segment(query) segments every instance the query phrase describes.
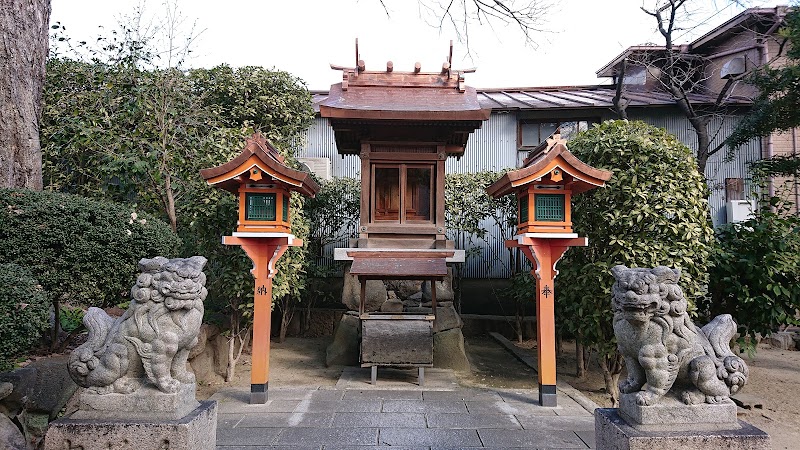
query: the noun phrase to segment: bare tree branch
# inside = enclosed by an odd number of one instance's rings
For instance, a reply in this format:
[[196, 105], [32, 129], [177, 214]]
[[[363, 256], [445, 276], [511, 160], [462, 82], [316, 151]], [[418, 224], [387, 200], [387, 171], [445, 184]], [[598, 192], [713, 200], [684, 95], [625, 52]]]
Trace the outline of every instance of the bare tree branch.
[[[431, 25], [443, 31], [447, 22], [459, 41], [466, 45], [468, 55], [470, 51], [470, 29], [471, 25], [487, 26], [493, 29], [496, 25], [513, 26], [522, 34], [525, 44], [537, 49], [536, 34], [549, 32], [544, 25], [546, 16], [553, 6], [550, 0], [417, 0], [420, 16]], [[384, 9], [388, 13], [386, 0], [378, 0]]]

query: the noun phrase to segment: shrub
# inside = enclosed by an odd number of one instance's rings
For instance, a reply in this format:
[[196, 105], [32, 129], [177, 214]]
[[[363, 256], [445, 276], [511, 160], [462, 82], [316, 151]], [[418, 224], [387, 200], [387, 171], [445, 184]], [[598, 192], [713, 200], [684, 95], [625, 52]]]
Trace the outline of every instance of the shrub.
[[12, 369], [14, 358], [27, 352], [34, 346], [40, 337], [42, 332], [48, 328], [49, 322], [49, 300], [43, 288], [27, 269], [15, 264], [0, 264], [0, 372]]
[[118, 303], [126, 296], [137, 273], [137, 263], [141, 258], [159, 255], [171, 257], [177, 252], [180, 241], [164, 222], [147, 214], [133, 212], [130, 207], [104, 201], [92, 200], [67, 194], [21, 190], [0, 189], [0, 260], [16, 263], [29, 269], [55, 302], [68, 301], [74, 305], [81, 304], [101, 307]]
[[800, 218], [795, 216], [783, 217], [770, 211], [768, 207], [754, 218], [744, 222], [722, 226], [717, 231], [717, 244], [712, 255], [713, 264], [710, 273], [710, 296], [698, 305], [701, 312], [707, 312], [710, 318], [723, 313], [731, 314], [738, 325], [741, 335], [755, 338], [756, 333], [767, 335], [776, 330], [782, 325], [800, 324], [797, 313], [800, 308]]
[[606, 186], [574, 197], [572, 215], [575, 232], [589, 239], [588, 247], [570, 248], [558, 266], [560, 274], [556, 280], [556, 307], [560, 325], [567, 328], [580, 342], [597, 350], [600, 354], [609, 392], [616, 392], [616, 377], [621, 367], [612, 325], [611, 288], [614, 280], [609, 270], [620, 263], [630, 267], [651, 267], [662, 265], [681, 269], [681, 287], [690, 303], [704, 298], [708, 281], [706, 269], [713, 239], [707, 202], [707, 189], [689, 148], [663, 130], [641, 122], [607, 121], [579, 135], [569, 143], [570, 150], [582, 161], [594, 167], [613, 171], [613, 176]]

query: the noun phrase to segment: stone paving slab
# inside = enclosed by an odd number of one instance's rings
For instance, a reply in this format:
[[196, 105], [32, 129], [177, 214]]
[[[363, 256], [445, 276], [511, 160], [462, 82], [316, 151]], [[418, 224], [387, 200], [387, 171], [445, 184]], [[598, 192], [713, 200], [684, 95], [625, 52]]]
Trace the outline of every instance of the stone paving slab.
[[[382, 411], [384, 401], [379, 399], [350, 399], [341, 401], [319, 401], [313, 400], [300, 404], [292, 411], [297, 412], [372, 412], [378, 413]], [[388, 412], [404, 412], [402, 411], [385, 411]]]
[[556, 416], [555, 408], [547, 408], [541, 407], [537, 404], [517, 402], [511, 402], [497, 401], [493, 402], [477, 401], [467, 401], [466, 404], [469, 413], [474, 414], [480, 413], [483, 414], [500, 414], [523, 415], [531, 415]]
[[334, 427], [340, 426], [361, 427], [391, 427], [395, 426], [402, 427], [406, 427], [425, 428], [427, 424], [425, 415], [417, 413], [336, 413], [333, 422]]
[[428, 428], [461, 429], [478, 429], [483, 428], [506, 429], [522, 429], [521, 425], [514, 415], [488, 414], [456, 414], [449, 413], [445, 414], [427, 414]]
[[334, 413], [261, 413], [257, 414], [248, 414], [243, 417], [241, 421], [236, 424], [236, 428], [265, 428], [308, 427], [326, 428], [331, 427], [333, 422]]
[[423, 391], [411, 390], [346, 390], [343, 397], [347, 401], [354, 399], [376, 399], [409, 400], [423, 400]]
[[589, 416], [550, 416], [516, 415], [515, 417], [524, 429], [546, 431], [570, 430], [575, 431], [589, 431], [594, 432], [594, 418]]
[[502, 397], [500, 395], [496, 390], [470, 389], [463, 388], [451, 391], [422, 391], [424, 401], [456, 401], [460, 400], [503, 401]]
[[406, 383], [406, 389], [320, 389], [313, 387], [271, 389], [268, 403], [261, 405], [249, 405], [249, 390], [245, 388], [222, 390], [211, 398], [219, 401], [218, 439], [217, 444], [219, 450], [254, 449], [330, 450], [339, 449], [404, 448], [408, 450], [434, 450], [481, 448], [513, 449], [584, 448], [594, 448], [593, 415], [560, 389], [558, 395], [559, 406], [554, 408], [539, 407], [537, 390], [473, 388], [458, 387], [448, 390], [430, 390]]
[[378, 428], [347, 428], [342, 427], [338, 428], [283, 428], [275, 440], [275, 444], [280, 445], [298, 445], [302, 446], [346, 443], [350, 446], [378, 445]]
[[217, 432], [217, 445], [234, 446], [268, 446], [273, 444], [276, 438], [283, 429], [275, 428], [220, 428], [218, 425]]
[[468, 413], [465, 402], [461, 401], [445, 401], [401, 400], [383, 400], [383, 412], [396, 412], [419, 413]]
[[454, 430], [419, 428], [390, 428], [380, 430], [380, 444], [391, 446], [399, 445], [422, 446], [431, 446], [457, 448], [463, 446], [481, 446], [481, 441], [476, 430]]
[[513, 447], [533, 448], [584, 449], [589, 448], [575, 432], [571, 431], [552, 431], [479, 429], [477, 431], [483, 445], [490, 447], [506, 448]]
[[424, 386], [418, 386], [418, 372], [416, 368], [404, 369], [399, 369], [383, 367], [378, 368], [377, 380], [375, 385], [371, 384], [371, 367], [345, 367], [336, 385], [336, 389], [343, 390], [407, 390], [411, 389], [426, 390], [453, 390], [459, 388], [458, 380], [452, 370], [429, 368], [425, 368], [424, 375]]

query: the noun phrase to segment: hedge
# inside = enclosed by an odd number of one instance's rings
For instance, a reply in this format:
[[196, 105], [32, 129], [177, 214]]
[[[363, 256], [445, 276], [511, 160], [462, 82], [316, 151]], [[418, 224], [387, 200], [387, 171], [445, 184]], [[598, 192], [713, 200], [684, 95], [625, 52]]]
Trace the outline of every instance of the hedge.
[[11, 369], [16, 357], [29, 351], [38, 341], [43, 331], [47, 329], [49, 324], [49, 300], [43, 288], [27, 269], [17, 264], [0, 264], [0, 372]]
[[176, 254], [181, 242], [166, 223], [148, 214], [137, 213], [127, 206], [105, 201], [92, 200], [69, 194], [6, 189], [0, 189], [0, 261], [15, 263], [28, 269], [50, 295], [52, 301], [102, 307], [125, 301], [137, 273], [137, 264], [141, 258], [159, 256], [171, 257]]

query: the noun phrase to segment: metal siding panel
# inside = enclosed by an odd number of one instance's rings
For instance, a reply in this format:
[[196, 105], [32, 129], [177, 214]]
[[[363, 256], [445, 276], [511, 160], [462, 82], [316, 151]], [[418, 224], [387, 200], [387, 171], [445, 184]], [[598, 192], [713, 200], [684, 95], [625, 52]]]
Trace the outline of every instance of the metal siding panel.
[[339, 154], [337, 150], [333, 128], [330, 126], [327, 118], [316, 117], [313, 123], [306, 132], [305, 141], [305, 148], [297, 149], [296, 155], [304, 157], [322, 157], [329, 158], [331, 162], [331, 176], [338, 177], [360, 178], [360, 158], [356, 155], [347, 155], [343, 157]]
[[[747, 164], [760, 159], [761, 146], [758, 140], [753, 140], [741, 147], [729, 160], [725, 148], [708, 158], [705, 174], [710, 192], [709, 203], [713, 225], [718, 226], [726, 223], [725, 198], [725, 178], [741, 178], [745, 180], [745, 194], [749, 194], [754, 189]], [[673, 111], [645, 110], [633, 110], [628, 113], [631, 120], [641, 120], [654, 126], [661, 128], [674, 135], [691, 149], [696, 156], [697, 150], [697, 141], [695, 132], [688, 120], [677, 112]], [[712, 136], [716, 135], [711, 144], [712, 149], [732, 133], [736, 125], [742, 119], [734, 116], [726, 116], [722, 118], [714, 118], [708, 128]]]

